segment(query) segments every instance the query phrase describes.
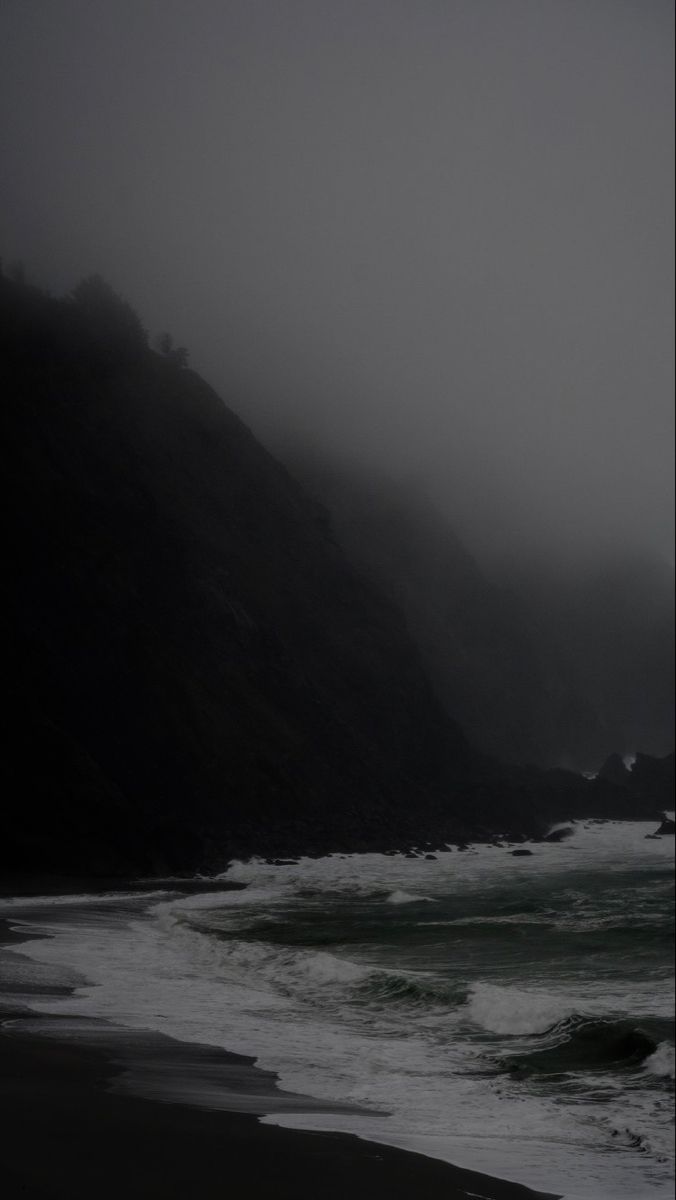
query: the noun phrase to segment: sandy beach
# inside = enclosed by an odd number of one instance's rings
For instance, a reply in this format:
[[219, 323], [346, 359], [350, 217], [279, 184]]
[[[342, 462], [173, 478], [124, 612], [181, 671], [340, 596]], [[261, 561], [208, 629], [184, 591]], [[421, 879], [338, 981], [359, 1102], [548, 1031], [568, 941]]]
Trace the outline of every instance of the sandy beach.
[[[206, 1198], [249, 1197], [253, 1200], [360, 1200], [407, 1200], [411, 1197], [451, 1200], [480, 1196], [485, 1200], [532, 1200], [537, 1194], [529, 1189], [417, 1155], [340, 1134], [295, 1132], [260, 1123], [256, 1115], [284, 1104], [270, 1073], [257, 1071], [250, 1059], [209, 1047], [187, 1046], [160, 1035], [93, 1029], [91, 1037], [60, 1028], [58, 1019], [33, 1015], [6, 987], [0, 1029], [0, 1120], [2, 1131], [2, 1188], [4, 1196], [53, 1200], [119, 1200], [180, 1200], [193, 1195]], [[3, 943], [26, 940], [13, 934], [4, 920], [0, 928]]]

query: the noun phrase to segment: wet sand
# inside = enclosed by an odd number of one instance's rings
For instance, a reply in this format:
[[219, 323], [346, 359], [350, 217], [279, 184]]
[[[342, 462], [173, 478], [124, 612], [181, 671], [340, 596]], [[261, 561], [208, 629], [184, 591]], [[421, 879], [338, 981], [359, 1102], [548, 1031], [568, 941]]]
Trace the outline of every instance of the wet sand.
[[[0, 1192], [9, 1200], [191, 1200], [387, 1200], [534, 1200], [540, 1193], [425, 1157], [342, 1134], [293, 1131], [259, 1122], [257, 1114], [289, 1108], [320, 1109], [320, 1103], [278, 1091], [273, 1074], [258, 1070], [250, 1059], [212, 1047], [188, 1045], [154, 1033], [137, 1033], [98, 1023], [35, 1015], [26, 1008], [26, 986], [5, 988], [0, 1017]], [[0, 939], [12, 950], [27, 935], [14, 933], [0, 920]]]

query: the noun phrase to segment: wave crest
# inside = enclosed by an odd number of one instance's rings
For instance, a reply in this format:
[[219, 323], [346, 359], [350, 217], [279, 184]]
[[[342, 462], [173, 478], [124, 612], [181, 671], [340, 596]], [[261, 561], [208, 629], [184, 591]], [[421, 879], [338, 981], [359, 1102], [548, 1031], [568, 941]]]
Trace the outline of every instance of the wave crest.
[[544, 1033], [573, 1014], [570, 1004], [561, 998], [546, 992], [482, 983], [477, 983], [471, 988], [467, 1003], [471, 1020], [491, 1033], [502, 1035], [522, 1035]]
[[552, 1031], [553, 1038], [548, 1044], [525, 1054], [510, 1056], [503, 1061], [503, 1066], [512, 1073], [534, 1073], [556, 1075], [583, 1072], [633, 1069], [655, 1055], [657, 1043], [642, 1029], [625, 1020], [591, 1020], [579, 1017], [563, 1022]]
[[424, 895], [415, 895], [399, 889], [395, 889], [387, 895], [386, 899], [387, 903], [394, 905], [400, 905], [412, 903], [428, 902], [431, 903], [433, 902], [432, 898]]
[[449, 994], [448, 990], [418, 976], [392, 972], [374, 971], [361, 985], [359, 992], [370, 1000], [388, 1004], [413, 1006], [417, 1008], [449, 1004]]
[[646, 1071], [660, 1078], [675, 1079], [676, 1071], [676, 1052], [674, 1046], [667, 1042], [662, 1042], [657, 1047], [645, 1060], [643, 1066]]

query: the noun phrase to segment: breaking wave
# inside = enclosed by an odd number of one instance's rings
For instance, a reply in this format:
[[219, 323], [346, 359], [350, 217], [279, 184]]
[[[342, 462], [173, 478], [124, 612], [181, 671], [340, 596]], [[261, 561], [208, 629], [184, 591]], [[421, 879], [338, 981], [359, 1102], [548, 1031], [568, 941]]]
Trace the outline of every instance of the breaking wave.
[[676, 1072], [676, 1051], [674, 1046], [667, 1042], [662, 1042], [656, 1048], [646, 1059], [644, 1063], [644, 1069], [658, 1078], [674, 1080]]
[[170, 911], [160, 916], [165, 929], [175, 939], [181, 939], [183, 954], [202, 970], [208, 969], [219, 978], [235, 976], [239, 982], [247, 982], [251, 979], [265, 980], [273, 989], [283, 993], [302, 992], [307, 986], [353, 985], [366, 979], [370, 973], [369, 969], [351, 961], [325, 951], [292, 950], [278, 947], [269, 943], [258, 943], [202, 931], [195, 927], [180, 914]]
[[469, 990], [468, 1007], [470, 1019], [491, 1033], [502, 1035], [523, 1035], [544, 1033], [573, 1014], [570, 1003], [551, 993], [483, 983], [477, 983]]
[[655, 1040], [644, 1030], [627, 1021], [617, 1020], [589, 1020], [579, 1017], [562, 1022], [552, 1030], [553, 1040], [546, 1046], [532, 1050], [528, 1053], [509, 1056], [502, 1061], [506, 1069], [513, 1072], [534, 1072], [553, 1075], [590, 1071], [625, 1070], [639, 1066], [655, 1054], [657, 1047]]
[[[432, 860], [370, 854], [277, 864], [258, 861], [234, 864], [209, 892], [178, 896], [180, 890], [44, 899], [44, 905], [77, 905], [79, 911], [19, 912], [4, 914], [31, 939], [7, 951], [7, 971], [19, 972], [17, 987], [58, 965], [73, 995], [51, 995], [31, 1006], [69, 1019], [83, 1015], [248, 1053], [280, 1077], [282, 1089], [333, 1104], [360, 1106], [360, 1116], [271, 1115], [268, 1121], [312, 1128], [329, 1127], [412, 1148], [513, 1178], [539, 1190], [562, 1191], [573, 1200], [660, 1200], [669, 1175], [671, 1095], [674, 1066], [668, 929], [672, 863], [663, 842], [644, 839], [645, 828], [623, 824], [578, 827], [575, 850], [544, 843], [516, 866], [507, 849], [479, 848], [474, 854], [440, 853]], [[238, 890], [218, 890], [223, 882], [239, 884]]]
[[428, 902], [433, 902], [432, 898], [424, 895], [415, 895], [395, 888], [386, 898], [387, 903], [394, 905], [401, 905], [413, 903]]

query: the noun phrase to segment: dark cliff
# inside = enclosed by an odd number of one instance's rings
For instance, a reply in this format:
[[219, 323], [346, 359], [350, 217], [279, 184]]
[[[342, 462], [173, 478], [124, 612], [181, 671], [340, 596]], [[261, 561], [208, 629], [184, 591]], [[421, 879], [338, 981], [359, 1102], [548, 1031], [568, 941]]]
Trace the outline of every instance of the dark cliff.
[[349, 568], [331, 535], [326, 516], [197, 375], [151, 352], [117, 301], [102, 288], [100, 302], [56, 301], [3, 281], [2, 341], [4, 470], [9, 518], [5, 578], [11, 659], [6, 687], [10, 713], [3, 850], [6, 861], [75, 868], [85, 855], [105, 865], [174, 864], [243, 849], [297, 843], [307, 847], [368, 840], [375, 828], [453, 803], [453, 782], [469, 756], [465, 740], [437, 705], [398, 614]]
[[[443, 517], [418, 490], [332, 466], [311, 456], [291, 463], [313, 494], [327, 503], [344, 551], [402, 611], [442, 704], [451, 718], [458, 721], [474, 745], [506, 762], [557, 763], [564, 709], [572, 705], [561, 679], [548, 680], [533, 642], [531, 622], [525, 618], [515, 594], [492, 585]], [[580, 713], [580, 723], [592, 724], [592, 713]]]
[[[350, 567], [333, 538], [326, 513], [261, 446], [207, 385], [176, 357], [153, 354], [135, 314], [95, 278], [62, 301], [0, 278], [0, 359], [4, 376], [2, 449], [8, 521], [4, 577], [7, 647], [3, 822], [0, 861], [4, 869], [88, 873], [221, 866], [230, 855], [380, 848], [433, 838], [466, 837], [494, 827], [536, 831], [547, 818], [589, 808], [592, 798], [585, 782], [565, 773], [508, 772], [474, 753], [440, 706], [398, 612]], [[591, 808], [613, 807], [613, 787], [604, 784]]]
[[614, 750], [626, 756], [639, 749], [662, 756], [673, 747], [673, 570], [656, 561], [625, 562], [622, 569], [600, 564], [586, 575], [550, 579], [541, 566], [529, 574], [501, 571], [497, 582], [486, 574], [459, 539], [449, 523], [418, 490], [295, 450], [288, 451], [288, 461], [310, 491], [327, 504], [344, 551], [403, 612], [428, 674], [449, 716], [458, 722], [474, 745], [504, 761], [593, 770]]

